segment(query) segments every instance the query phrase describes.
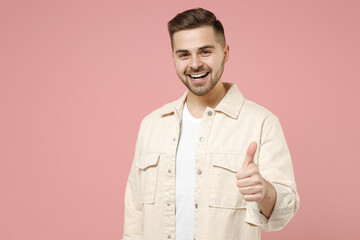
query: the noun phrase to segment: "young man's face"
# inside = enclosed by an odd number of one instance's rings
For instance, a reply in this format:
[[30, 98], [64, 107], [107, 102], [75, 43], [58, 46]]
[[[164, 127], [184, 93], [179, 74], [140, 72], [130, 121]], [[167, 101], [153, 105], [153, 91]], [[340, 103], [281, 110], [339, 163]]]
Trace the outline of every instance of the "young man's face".
[[198, 28], [178, 31], [173, 34], [173, 58], [177, 74], [181, 80], [193, 94], [200, 96], [206, 95], [208, 93], [212, 90], [221, 78], [224, 68], [224, 64], [228, 58], [229, 49], [228, 44], [224, 47], [218, 42], [216, 40], [213, 28], [212, 26], [204, 26]]

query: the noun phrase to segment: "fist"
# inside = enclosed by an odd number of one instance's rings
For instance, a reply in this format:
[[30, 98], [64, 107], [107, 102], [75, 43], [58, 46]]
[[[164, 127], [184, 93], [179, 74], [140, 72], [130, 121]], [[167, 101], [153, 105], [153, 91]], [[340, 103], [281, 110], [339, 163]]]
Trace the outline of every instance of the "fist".
[[252, 201], [259, 202], [264, 199], [266, 187], [266, 182], [264, 178], [260, 175], [259, 169], [256, 163], [254, 163], [254, 157], [257, 147], [257, 142], [252, 142], [248, 147], [245, 159], [241, 169], [236, 172], [236, 184], [239, 189], [240, 193], [243, 194], [244, 199], [248, 201]]

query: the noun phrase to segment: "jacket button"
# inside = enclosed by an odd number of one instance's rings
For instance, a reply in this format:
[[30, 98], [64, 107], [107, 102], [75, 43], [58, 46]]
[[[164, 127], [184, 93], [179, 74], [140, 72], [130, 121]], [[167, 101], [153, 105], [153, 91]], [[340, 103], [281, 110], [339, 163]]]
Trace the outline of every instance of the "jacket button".
[[171, 237], [171, 235], [168, 235], [169, 240]]
[[170, 202], [167, 202], [167, 206], [170, 206]]
[[208, 116], [212, 116], [213, 112], [212, 114], [212, 111], [208, 111]]
[[204, 137], [200, 137], [199, 141], [200, 140], [202, 142], [206, 139]]
[[174, 136], [173, 140], [175, 143], [176, 138]]
[[196, 202], [195, 204], [195, 208], [197, 209], [198, 208], [198, 204]]
[[171, 173], [171, 169], [168, 169], [168, 173]]
[[203, 174], [202, 173], [201, 169], [199, 169], [198, 172], [199, 175]]

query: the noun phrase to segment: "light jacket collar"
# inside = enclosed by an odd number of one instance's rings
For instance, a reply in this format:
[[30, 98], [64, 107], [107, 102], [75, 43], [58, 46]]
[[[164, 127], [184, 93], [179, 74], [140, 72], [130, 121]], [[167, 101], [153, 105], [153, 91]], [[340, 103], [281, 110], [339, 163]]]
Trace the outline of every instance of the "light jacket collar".
[[[232, 118], [237, 119], [238, 116], [245, 100], [245, 99], [235, 83], [223, 82], [224, 85], [229, 85], [230, 87], [226, 94], [221, 100], [214, 110], [217, 111], [222, 112]], [[172, 104], [165, 105], [160, 112], [161, 116], [168, 114], [174, 113], [178, 119], [181, 119], [183, 109], [186, 98], [189, 90], [186, 90], [181, 97]]]

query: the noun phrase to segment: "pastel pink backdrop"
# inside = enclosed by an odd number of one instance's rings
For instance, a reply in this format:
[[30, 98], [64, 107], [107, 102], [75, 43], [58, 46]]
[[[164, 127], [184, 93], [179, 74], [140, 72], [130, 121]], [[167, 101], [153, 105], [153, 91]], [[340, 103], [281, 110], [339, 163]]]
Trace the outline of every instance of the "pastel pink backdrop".
[[279, 117], [291, 152], [301, 204], [297, 216], [280, 232], [263, 233], [263, 239], [360, 239], [359, 223], [359, 144], [360, 36], [359, 2], [346, 0], [268, 1], [106, 1], [73, 0], [51, 1], [46, 0], [20, 1], [0, 1], [0, 238], [6, 240], [121, 239], [123, 230], [124, 193], [140, 122], [143, 117], [164, 104], [181, 96], [185, 89], [175, 73], [166, 23], [182, 10], [200, 6], [213, 11], [224, 24], [230, 55], [222, 80], [236, 82], [245, 97], [269, 109]]

